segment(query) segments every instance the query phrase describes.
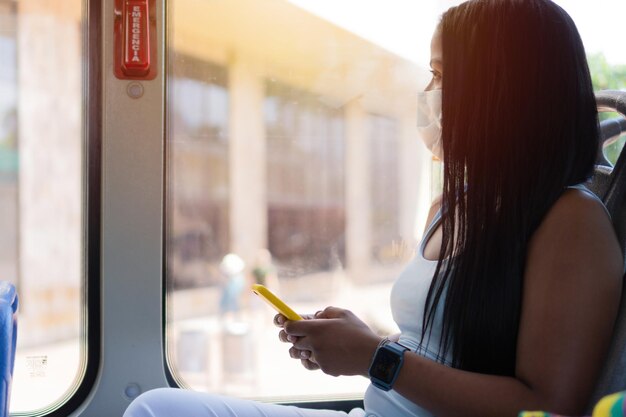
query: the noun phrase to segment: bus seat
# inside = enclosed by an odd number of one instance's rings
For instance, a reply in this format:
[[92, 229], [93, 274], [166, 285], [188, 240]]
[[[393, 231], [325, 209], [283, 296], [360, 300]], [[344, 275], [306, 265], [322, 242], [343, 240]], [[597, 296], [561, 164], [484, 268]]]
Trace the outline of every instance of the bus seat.
[[[622, 151], [614, 167], [607, 162], [603, 155], [599, 155], [598, 162], [593, 176], [588, 184], [588, 188], [601, 198], [609, 211], [623, 254], [626, 255], [626, 153]], [[594, 405], [605, 395], [626, 390], [626, 285], [624, 285], [617, 320], [615, 325], [613, 337], [606, 362], [599, 378], [596, 383], [594, 393], [588, 406], [588, 413], [592, 410]], [[596, 99], [599, 111], [619, 112], [622, 116], [621, 120], [613, 119], [603, 122], [602, 127], [602, 140], [606, 142], [612, 141], [626, 131], [626, 91], [601, 91], [596, 94]]]
[[8, 416], [9, 412], [10, 393], [15, 356], [17, 329], [17, 319], [18, 299], [15, 287], [11, 283], [5, 282], [0, 282], [0, 370], [1, 380], [0, 403], [0, 417], [4, 417]]
[[622, 117], [618, 117], [600, 122], [601, 139], [601, 143], [596, 161], [596, 165], [592, 180], [586, 184], [587, 188], [601, 198], [605, 195], [608, 189], [613, 169], [613, 165], [608, 161], [602, 151], [602, 147], [616, 140], [622, 133], [626, 132], [626, 118]]

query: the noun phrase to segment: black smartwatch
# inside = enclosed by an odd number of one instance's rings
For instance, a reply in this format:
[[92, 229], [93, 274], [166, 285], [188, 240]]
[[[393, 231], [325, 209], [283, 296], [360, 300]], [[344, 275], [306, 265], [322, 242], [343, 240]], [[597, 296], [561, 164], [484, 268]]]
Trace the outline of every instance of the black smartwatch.
[[392, 342], [385, 338], [378, 347], [369, 368], [369, 374], [372, 384], [381, 390], [388, 391], [392, 389], [393, 385], [397, 378], [403, 363], [404, 356], [404, 352], [410, 349], [397, 342]]

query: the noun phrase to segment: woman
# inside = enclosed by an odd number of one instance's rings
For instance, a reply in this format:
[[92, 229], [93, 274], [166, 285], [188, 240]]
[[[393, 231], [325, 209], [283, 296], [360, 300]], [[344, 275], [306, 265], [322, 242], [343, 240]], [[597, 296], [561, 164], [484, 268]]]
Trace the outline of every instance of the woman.
[[[567, 415], [583, 414], [607, 350], [621, 294], [622, 256], [608, 216], [601, 202], [579, 185], [590, 176], [598, 146], [597, 112], [583, 46], [572, 19], [550, 0], [472, 0], [445, 12], [430, 44], [433, 77], [426, 94], [433, 122], [424, 132], [428, 145], [444, 159], [444, 186], [442, 198], [432, 207], [428, 229], [416, 258], [397, 280], [390, 303], [401, 333], [384, 342], [349, 311], [330, 307], [309, 320], [290, 322], [277, 315], [281, 341], [294, 344], [289, 353], [309, 369], [319, 369], [330, 375], [362, 375], [373, 379], [364, 399], [365, 410], [354, 410], [350, 415], [387, 416], [515, 416], [522, 409], [540, 409]], [[140, 397], [128, 410], [126, 417], [177, 415], [198, 416], [225, 415], [250, 416], [340, 416], [342, 412], [305, 410], [177, 390], [159, 390]], [[441, 119], [436, 105], [441, 94]]]

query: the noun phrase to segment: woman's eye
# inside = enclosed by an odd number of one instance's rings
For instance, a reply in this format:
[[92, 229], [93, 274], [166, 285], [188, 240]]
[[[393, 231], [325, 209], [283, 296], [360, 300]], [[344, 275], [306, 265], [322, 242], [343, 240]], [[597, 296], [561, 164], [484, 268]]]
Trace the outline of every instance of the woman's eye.
[[441, 75], [438, 71], [434, 70], [430, 70], [431, 74], [432, 74], [432, 78], [435, 80], [439, 80], [441, 79]]

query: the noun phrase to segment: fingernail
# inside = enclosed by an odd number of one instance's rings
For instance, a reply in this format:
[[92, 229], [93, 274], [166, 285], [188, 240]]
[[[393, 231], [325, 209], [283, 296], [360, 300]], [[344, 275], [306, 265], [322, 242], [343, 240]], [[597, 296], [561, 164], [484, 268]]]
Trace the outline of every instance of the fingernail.
[[310, 357], [310, 353], [307, 351], [301, 351], [300, 355], [302, 359], [308, 359]]
[[288, 341], [293, 343], [293, 342], [297, 341], [297, 338], [294, 336], [288, 335], [287, 338]]

